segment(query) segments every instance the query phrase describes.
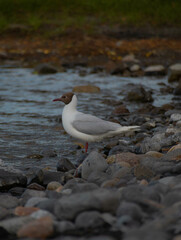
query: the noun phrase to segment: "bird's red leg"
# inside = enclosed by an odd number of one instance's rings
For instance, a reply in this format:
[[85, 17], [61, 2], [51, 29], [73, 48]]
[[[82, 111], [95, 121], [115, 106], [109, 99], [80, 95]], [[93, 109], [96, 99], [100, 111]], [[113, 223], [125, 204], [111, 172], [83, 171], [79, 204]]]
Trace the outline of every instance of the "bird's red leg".
[[86, 142], [85, 147], [85, 151], [87, 154], [88, 146], [88, 142]]

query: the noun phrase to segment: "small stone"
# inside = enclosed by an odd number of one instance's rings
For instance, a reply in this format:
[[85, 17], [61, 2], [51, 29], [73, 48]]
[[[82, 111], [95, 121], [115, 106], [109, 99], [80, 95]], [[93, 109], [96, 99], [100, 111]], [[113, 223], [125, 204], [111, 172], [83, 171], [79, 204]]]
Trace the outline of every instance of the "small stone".
[[19, 187], [13, 187], [15, 188], [11, 188], [9, 191], [10, 194], [11, 192], [11, 195], [16, 196], [21, 196], [26, 189], [27, 188]]
[[91, 151], [87, 158], [84, 161], [82, 165], [82, 178], [87, 179], [88, 179], [89, 175], [93, 172], [92, 171], [104, 172], [107, 168], [108, 166], [105, 159], [102, 157], [103, 156], [96, 151], [94, 150], [92, 151]]
[[55, 227], [56, 232], [61, 233], [68, 232], [75, 229], [75, 226], [72, 222], [68, 221], [59, 221], [61, 222], [56, 222]]
[[31, 222], [33, 219], [32, 217], [28, 216], [17, 216], [19, 217], [15, 217], [8, 219], [6, 219], [2, 221], [0, 221], [0, 227], [2, 227], [8, 232], [11, 234], [16, 235], [18, 231], [21, 227], [27, 223]]
[[61, 187], [63, 187], [59, 182], [53, 181], [54, 182], [50, 182], [47, 186], [47, 189], [50, 190], [56, 190]]
[[139, 180], [144, 179], [149, 179], [153, 177], [155, 175], [153, 171], [151, 171], [151, 169], [144, 167], [146, 166], [139, 165], [134, 168], [134, 173], [135, 177]]
[[8, 208], [14, 208], [19, 204], [19, 200], [15, 197], [7, 194], [2, 194], [4, 195], [0, 195], [0, 207], [6, 208], [10, 209]]
[[[152, 93], [151, 91], [146, 91], [143, 86], [139, 85], [130, 85], [131, 87], [131, 89], [129, 88], [128, 89], [127, 95], [125, 99], [129, 101], [140, 102], [153, 102]], [[129, 84], [128, 86], [129, 87]]]
[[107, 157], [107, 162], [108, 164], [112, 163], [116, 163], [125, 162], [129, 164], [130, 166], [134, 166], [138, 165], [141, 157], [140, 155], [137, 155], [133, 153], [127, 152], [122, 152], [124, 153], [115, 154], [117, 155], [112, 155]]
[[35, 70], [39, 73], [37, 74], [51, 74], [59, 72], [58, 71], [55, 67], [50, 64], [46, 63], [41, 63], [43, 64], [39, 64], [36, 68]]
[[34, 207], [35, 206], [42, 201], [44, 201], [48, 199], [44, 197], [33, 197], [31, 198], [26, 202], [25, 207]]
[[164, 66], [160, 65], [154, 65], [147, 67], [144, 71], [146, 76], [156, 76], [160, 75], [161, 76], [166, 74], [166, 71]]
[[[10, 214], [12, 213], [10, 211], [12, 210], [9, 211], [8, 209], [1, 207], [0, 208], [0, 220], [4, 219], [5, 218]], [[1, 236], [1, 235], [0, 234], [0, 236]]]
[[181, 149], [181, 143], [179, 144], [178, 144], [170, 148], [168, 152], [171, 152], [177, 149]]
[[50, 211], [40, 209], [39, 210], [32, 213], [31, 216], [31, 217], [35, 219], [39, 219], [43, 217], [49, 216], [50, 218], [54, 219], [54, 215], [49, 212]]
[[120, 114], [126, 114], [130, 113], [128, 109], [123, 105], [119, 105], [121, 106], [116, 107], [113, 112], [113, 114], [119, 115]]
[[146, 155], [158, 158], [162, 157], [164, 155], [162, 153], [155, 151], [150, 151], [146, 153]]
[[148, 185], [148, 181], [146, 179], [142, 179], [139, 184], [145, 186], [147, 186]]
[[179, 81], [181, 78], [181, 63], [177, 63], [177, 64], [172, 65], [169, 67], [168, 82]]
[[104, 188], [109, 188], [116, 187], [116, 184], [117, 186], [120, 180], [119, 178], [113, 178], [115, 179], [107, 180], [106, 181], [102, 183], [101, 187]]
[[35, 182], [35, 183], [42, 184], [43, 182], [43, 176], [44, 178], [43, 170], [41, 169], [39, 169], [35, 167], [31, 168], [27, 171], [26, 175], [27, 177], [27, 183], [28, 185]]
[[136, 72], [140, 70], [141, 69], [139, 65], [137, 64], [135, 64], [131, 66], [130, 69], [131, 72]]
[[171, 115], [170, 120], [176, 122], [181, 120], [181, 114], [177, 113], [175, 113]]
[[50, 237], [53, 233], [54, 232], [53, 227], [53, 223], [52, 218], [47, 216], [48, 217], [43, 217], [37, 220], [31, 221], [31, 222], [24, 225], [23, 227], [19, 229], [18, 234], [17, 234], [19, 238], [27, 237], [28, 238], [39, 238], [44, 239]]
[[96, 86], [91, 85], [87, 85], [85, 86], [77, 86], [73, 88], [73, 92], [77, 92], [92, 93], [99, 93], [100, 92], [100, 88]]
[[22, 199], [22, 204], [24, 204], [28, 201], [27, 200], [33, 197], [45, 197], [46, 195], [47, 194], [43, 191], [39, 191], [30, 189], [26, 189], [22, 195], [21, 197]]
[[100, 213], [97, 211], [85, 211], [87, 212], [80, 213], [77, 217], [75, 221], [75, 224], [77, 228], [83, 228], [85, 229], [94, 228], [92, 229], [100, 227], [104, 225], [104, 222], [102, 218]]
[[139, 60], [135, 58], [134, 54], [131, 54], [127, 55], [122, 58], [122, 62], [131, 63], [138, 63], [139, 61]]
[[27, 216], [33, 213], [34, 212], [39, 210], [39, 208], [33, 207], [25, 207], [19, 206], [15, 208], [14, 214], [18, 216]]
[[0, 189], [4, 189], [8, 190], [10, 188], [18, 186], [22, 186], [22, 187], [26, 186], [27, 180], [26, 176], [24, 176], [24, 175], [20, 173], [16, 173], [13, 169], [13, 171], [7, 171], [3, 169], [0, 169]]
[[51, 171], [43, 170], [44, 175], [43, 184], [44, 185], [46, 186], [49, 183], [54, 181], [62, 183], [60, 182], [62, 182], [61, 180], [63, 176], [64, 178], [64, 173], [62, 172]]
[[63, 187], [62, 185], [60, 186], [56, 189], [56, 192], [59, 193], [62, 191]]
[[57, 171], [66, 172], [70, 170], [75, 169], [75, 166], [66, 158], [62, 158], [58, 161], [57, 166]]
[[40, 191], [44, 191], [45, 189], [46, 188], [36, 183], [32, 183], [26, 188]]

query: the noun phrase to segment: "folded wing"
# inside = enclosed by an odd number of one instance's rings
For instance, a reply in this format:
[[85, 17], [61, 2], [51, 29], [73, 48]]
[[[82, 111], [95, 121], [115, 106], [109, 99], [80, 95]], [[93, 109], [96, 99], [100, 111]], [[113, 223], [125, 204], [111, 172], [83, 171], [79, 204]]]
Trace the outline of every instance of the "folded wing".
[[121, 126], [119, 124], [103, 120], [97, 117], [91, 115], [78, 112], [75, 117], [74, 121], [72, 123], [73, 126], [76, 130], [85, 134], [93, 135], [97, 135], [104, 134], [109, 132], [118, 130]]

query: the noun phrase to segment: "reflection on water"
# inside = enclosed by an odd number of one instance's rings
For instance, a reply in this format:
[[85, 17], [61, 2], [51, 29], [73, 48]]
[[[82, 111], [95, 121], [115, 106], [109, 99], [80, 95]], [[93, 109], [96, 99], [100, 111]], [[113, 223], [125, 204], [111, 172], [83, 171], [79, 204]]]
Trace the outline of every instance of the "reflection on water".
[[[55, 167], [57, 160], [62, 156], [68, 155], [73, 161], [75, 154], [76, 147], [73, 143], [71, 138], [64, 134], [61, 124], [61, 115], [63, 104], [52, 102], [53, 99], [62, 95], [62, 93], [72, 91], [73, 87], [77, 85], [83, 85], [92, 84], [101, 87], [101, 93], [97, 94], [78, 94], [79, 103], [78, 108], [82, 111], [93, 114], [106, 119], [111, 116], [113, 106], [103, 103], [105, 99], [111, 101], [115, 100], [117, 101], [122, 100], [124, 96], [120, 94], [127, 83], [141, 84], [154, 91], [153, 96], [155, 100], [153, 105], [160, 106], [171, 101], [172, 95], [163, 95], [159, 92], [160, 87], [159, 83], [164, 82], [167, 84], [166, 78], [158, 79], [149, 79], [145, 77], [137, 78], [125, 78], [117, 76], [113, 76], [102, 74], [89, 74], [83, 77], [78, 74], [75, 70], [69, 70], [68, 72], [49, 75], [39, 75], [33, 74], [33, 69], [21, 68], [10, 68], [6, 66], [0, 67], [0, 157], [9, 164], [13, 164], [17, 167], [25, 166], [24, 167], [32, 166], [32, 164]], [[45, 157], [41, 159], [33, 159], [26, 157], [33, 154], [41, 154]], [[137, 107], [134, 103], [126, 106], [132, 111]], [[55, 158], [55, 151], [57, 155]]]

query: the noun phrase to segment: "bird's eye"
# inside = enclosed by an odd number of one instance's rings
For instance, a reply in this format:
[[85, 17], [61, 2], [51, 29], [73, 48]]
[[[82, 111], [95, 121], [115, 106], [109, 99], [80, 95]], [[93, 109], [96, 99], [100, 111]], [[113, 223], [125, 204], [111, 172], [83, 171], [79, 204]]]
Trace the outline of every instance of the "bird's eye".
[[66, 98], [66, 96], [62, 96], [62, 98]]

